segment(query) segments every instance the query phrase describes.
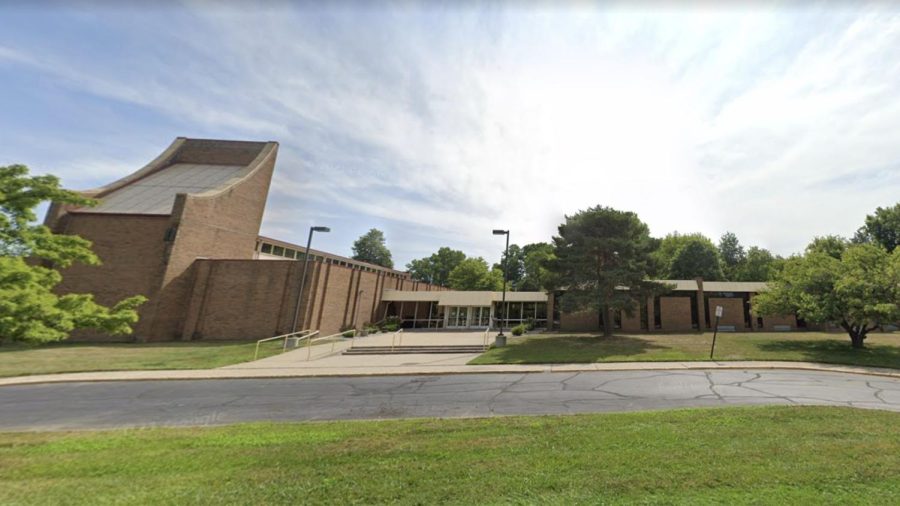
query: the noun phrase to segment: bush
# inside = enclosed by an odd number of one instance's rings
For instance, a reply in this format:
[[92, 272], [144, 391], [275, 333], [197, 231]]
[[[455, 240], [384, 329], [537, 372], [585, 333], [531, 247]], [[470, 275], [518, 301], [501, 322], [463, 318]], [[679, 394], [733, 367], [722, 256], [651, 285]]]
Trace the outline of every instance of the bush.
[[399, 328], [399, 323], [387, 323], [383, 325], [382, 330], [385, 332], [396, 332]]
[[342, 337], [346, 338], [350, 338], [354, 337], [355, 333], [355, 330], [351, 330], [348, 330], [342, 333]]
[[535, 326], [535, 322], [533, 318], [528, 318], [526, 322], [525, 323], [525, 327], [526, 331], [530, 331], [534, 330]]
[[512, 334], [515, 336], [520, 336], [524, 334], [526, 330], [526, 328], [524, 324], [519, 324], [511, 329]]

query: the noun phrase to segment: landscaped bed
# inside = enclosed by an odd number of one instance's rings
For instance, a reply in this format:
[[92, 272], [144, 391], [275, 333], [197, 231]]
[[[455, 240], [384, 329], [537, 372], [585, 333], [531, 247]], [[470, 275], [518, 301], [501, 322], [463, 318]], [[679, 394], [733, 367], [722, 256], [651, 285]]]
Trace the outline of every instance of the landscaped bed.
[[[587, 334], [575, 335], [557, 333], [541, 334], [510, 340], [507, 347], [494, 348], [473, 360], [469, 364], [516, 364], [657, 361], [708, 361], [713, 332], [701, 334], [618, 334], [608, 337]], [[866, 341], [866, 348], [861, 350], [852, 349], [847, 335], [832, 333], [794, 332], [786, 333], [757, 332], [753, 333], [719, 333], [717, 337], [714, 359], [719, 361], [740, 360], [801, 361], [900, 368], [900, 333], [870, 334]]]
[[[172, 342], [139, 344], [133, 343], [62, 343], [36, 346], [19, 344], [5, 344], [0, 347], [0, 377], [69, 372], [153, 369], [208, 369], [253, 360], [256, 342]], [[282, 341], [261, 344], [259, 359], [281, 352]]]
[[148, 429], [93, 432], [0, 434], [0, 504], [313, 504], [384, 503], [417, 504], [550, 503], [781, 504], [897, 504], [900, 500], [900, 414], [832, 407], [749, 407], [618, 414], [474, 419], [432, 419], [285, 424], [254, 424], [209, 428]]

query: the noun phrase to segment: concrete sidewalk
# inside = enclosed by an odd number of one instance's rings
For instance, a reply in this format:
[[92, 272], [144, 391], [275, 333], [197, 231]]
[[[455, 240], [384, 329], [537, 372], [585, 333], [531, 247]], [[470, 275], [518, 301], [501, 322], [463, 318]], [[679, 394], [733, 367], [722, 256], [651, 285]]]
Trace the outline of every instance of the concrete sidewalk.
[[[339, 367], [322, 360], [306, 362], [302, 366], [295, 363], [279, 366], [274, 364], [262, 365], [257, 361], [254, 367], [236, 367], [202, 370], [150, 370], [70, 373], [0, 378], [0, 386], [47, 383], [148, 380], [220, 379], [367, 376], [496, 373], [523, 373], [648, 370], [738, 370], [784, 369], [862, 374], [878, 376], [900, 378], [900, 370], [869, 367], [825, 364], [808, 362], [753, 361], [714, 362], [710, 361], [684, 362], [634, 362], [567, 364], [501, 365], [465, 365], [475, 354], [458, 355], [424, 355], [382, 356], [376, 355], [352, 358], [362, 360], [350, 362], [344, 359]], [[398, 364], [398, 357], [408, 362]], [[303, 353], [302, 349], [290, 353]]]

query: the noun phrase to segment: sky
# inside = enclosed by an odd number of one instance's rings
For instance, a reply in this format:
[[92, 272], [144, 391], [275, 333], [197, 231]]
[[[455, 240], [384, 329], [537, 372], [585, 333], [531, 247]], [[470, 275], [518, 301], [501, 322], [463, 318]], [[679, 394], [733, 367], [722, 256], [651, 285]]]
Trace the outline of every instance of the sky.
[[317, 235], [314, 247], [349, 256], [353, 241], [370, 228], [383, 229], [398, 268], [445, 245], [497, 262], [504, 243], [491, 229], [510, 229], [512, 243], [548, 242], [566, 216], [599, 204], [637, 213], [656, 237], [673, 232], [700, 232], [715, 240], [726, 231], [734, 232], [745, 246], [756, 245], [783, 255], [801, 251], [815, 235], [852, 235], [867, 215], [900, 199], [900, 6], [889, 3], [749, 3], [723, 8], [700, 2], [671, 9], [665, 2], [587, 4], [470, 2], [382, 3], [174, 2], [12, 2], [0, 3], [0, 164], [25, 163], [36, 173], [54, 173], [71, 189], [95, 188], [139, 169], [179, 137], [279, 141], [280, 147], [261, 234], [303, 244], [310, 225], [331, 226], [332, 233]]

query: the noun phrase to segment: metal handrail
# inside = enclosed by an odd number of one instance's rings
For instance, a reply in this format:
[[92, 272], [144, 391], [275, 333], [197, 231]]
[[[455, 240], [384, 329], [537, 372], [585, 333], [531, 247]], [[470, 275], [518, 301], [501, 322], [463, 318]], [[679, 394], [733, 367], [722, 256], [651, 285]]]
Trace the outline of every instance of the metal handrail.
[[488, 338], [490, 330], [490, 326], [484, 331], [483, 342], [483, 351], [486, 351], [488, 347]]
[[[255, 353], [254, 356], [254, 360], [257, 360], [258, 356], [259, 346], [262, 342], [265, 342], [280, 339], [285, 339], [283, 346], [282, 352], [286, 351], [286, 346], [287, 338], [298, 336], [302, 339], [308, 337], [308, 336], [302, 334], [308, 334], [314, 331], [307, 329], [304, 330], [298, 331], [286, 334], [263, 339], [258, 340], [256, 343]], [[315, 333], [319, 333], [316, 330]]]
[[[328, 336], [319, 337], [313, 340], [313, 343], [320, 341], [323, 341], [328, 339], [332, 339], [343, 336], [347, 331], [345, 331], [336, 333]], [[335, 346], [338, 341], [333, 339], [332, 344], [332, 346], [330, 351], [327, 355], [333, 354]], [[310, 359], [309, 352], [306, 360], [309, 361]], [[354, 338], [356, 333], [354, 330]]]
[[402, 346], [402, 343], [403, 329], [401, 328], [392, 335], [392, 339], [391, 350], [393, 353], [395, 345], [395, 340], [398, 334], [400, 335], [400, 346]]

